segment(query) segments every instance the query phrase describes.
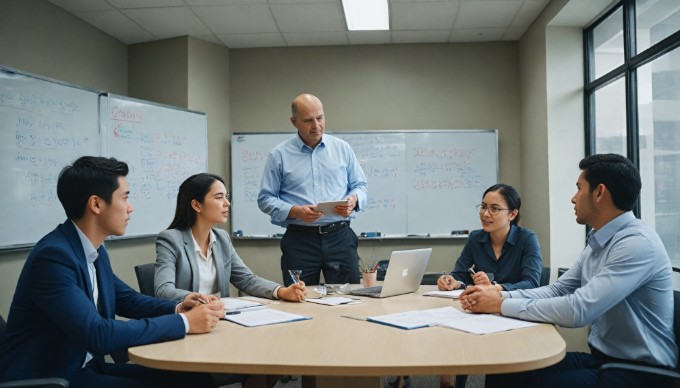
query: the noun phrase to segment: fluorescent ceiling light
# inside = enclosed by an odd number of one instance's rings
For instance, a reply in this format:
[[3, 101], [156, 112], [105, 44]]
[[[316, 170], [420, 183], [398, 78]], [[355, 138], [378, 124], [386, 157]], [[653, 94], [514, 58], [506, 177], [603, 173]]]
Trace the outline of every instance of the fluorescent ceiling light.
[[348, 30], [352, 31], [357, 30], [389, 30], [388, 0], [342, 0], [345, 17], [347, 24]]

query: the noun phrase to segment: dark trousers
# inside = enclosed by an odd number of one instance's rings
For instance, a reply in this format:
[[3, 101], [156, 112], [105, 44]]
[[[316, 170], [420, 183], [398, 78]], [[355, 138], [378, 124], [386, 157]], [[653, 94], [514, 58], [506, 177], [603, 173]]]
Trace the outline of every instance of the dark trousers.
[[77, 388], [82, 387], [113, 388], [124, 387], [128, 388], [169, 387], [177, 388], [182, 387], [215, 387], [213, 377], [207, 373], [181, 372], [152, 369], [135, 364], [121, 363], [108, 363], [98, 364], [94, 362], [84, 368], [80, 369], [72, 378], [70, 382], [70, 388]]
[[353, 230], [349, 226], [330, 233], [322, 234], [306, 231], [288, 229], [283, 236], [281, 242], [281, 268], [285, 286], [292, 284], [292, 280], [288, 270], [293, 269], [302, 270], [301, 280], [310, 285], [317, 285], [320, 281], [320, 272], [323, 271], [325, 282], [329, 284], [359, 283], [359, 259], [357, 251], [358, 239]]
[[485, 387], [520, 387], [524, 388], [535, 387], [561, 388], [586, 387], [607, 387], [616, 388], [629, 387], [633, 388], [648, 387], [662, 387], [671, 385], [668, 379], [645, 374], [641, 374], [619, 370], [608, 370], [599, 376], [603, 381], [598, 381], [598, 367], [610, 360], [587, 353], [575, 352], [568, 352], [563, 360], [552, 366], [543, 369], [527, 372], [497, 375], [486, 375]]

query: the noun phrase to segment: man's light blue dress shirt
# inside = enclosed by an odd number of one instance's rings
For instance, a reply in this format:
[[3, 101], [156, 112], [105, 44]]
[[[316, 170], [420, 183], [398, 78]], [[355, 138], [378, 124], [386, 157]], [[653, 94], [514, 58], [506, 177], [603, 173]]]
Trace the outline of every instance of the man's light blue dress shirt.
[[291, 223], [298, 223], [302, 225], [324, 225], [345, 219], [338, 214], [324, 215], [312, 224], [302, 223], [298, 220], [288, 219], [289, 210], [295, 205], [308, 205], [323, 202], [343, 200], [349, 195], [356, 195], [358, 200], [356, 210], [364, 209], [367, 201], [367, 182], [363, 171], [350, 145], [345, 141], [324, 133], [321, 143], [313, 149], [303, 143], [298, 134], [280, 144], [273, 149], [266, 160], [258, 197], [258, 207], [265, 213], [271, 216], [271, 223], [284, 227]]
[[671, 275], [672, 271], [669, 257], [657, 233], [628, 212], [614, 219], [599, 230], [589, 232], [587, 245], [574, 265], [553, 284], [535, 289], [504, 292], [505, 298], [502, 303], [502, 315], [529, 320], [553, 323], [565, 327], [580, 327], [591, 324], [588, 345], [611, 357], [666, 366], [676, 366], [678, 351], [674, 341], [673, 326], [673, 293]]

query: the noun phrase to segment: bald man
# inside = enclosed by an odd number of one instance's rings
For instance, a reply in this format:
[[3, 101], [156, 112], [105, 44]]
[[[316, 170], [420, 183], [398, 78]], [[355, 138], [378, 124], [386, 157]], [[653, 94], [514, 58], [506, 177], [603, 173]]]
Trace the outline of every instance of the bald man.
[[[262, 178], [258, 200], [259, 208], [271, 217], [271, 222], [287, 229], [281, 241], [281, 268], [285, 285], [290, 285], [294, 280], [287, 270], [301, 270], [300, 280], [310, 285], [319, 284], [321, 271], [327, 284], [359, 283], [359, 258], [357, 252], [358, 238], [350, 226], [351, 213], [365, 208], [367, 197], [367, 182], [363, 171], [350, 145], [341, 139], [324, 133], [325, 119], [322, 101], [314, 95], [302, 94], [294, 99], [291, 105], [292, 115], [289, 120], [297, 130], [297, 134], [274, 148], [267, 158]], [[324, 214], [315, 209], [316, 203], [344, 200], [343, 204]]]

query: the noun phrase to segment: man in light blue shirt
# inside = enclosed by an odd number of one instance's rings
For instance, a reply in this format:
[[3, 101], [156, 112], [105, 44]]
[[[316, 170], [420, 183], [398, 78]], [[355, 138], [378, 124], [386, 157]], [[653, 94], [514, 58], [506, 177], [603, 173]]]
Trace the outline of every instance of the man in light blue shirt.
[[[673, 295], [670, 259], [657, 233], [635, 217], [631, 211], [639, 196], [641, 185], [640, 175], [632, 163], [621, 155], [603, 154], [585, 157], [578, 165], [582, 171], [577, 182], [577, 191], [572, 199], [577, 223], [592, 226], [586, 246], [575, 264], [554, 284], [536, 289], [500, 292], [492, 288], [476, 286], [467, 288], [461, 298], [462, 307], [473, 312], [495, 313], [527, 320], [553, 323], [565, 327], [591, 326], [588, 342], [591, 354], [569, 352], [559, 364], [541, 370], [516, 374], [487, 376], [487, 386], [501, 386], [592, 387], [598, 386], [597, 367], [608, 362], [622, 362], [671, 368], [676, 367], [678, 354], [673, 332]], [[609, 370], [601, 375], [602, 381], [599, 386], [612, 387], [631, 387], [664, 386], [669, 383], [659, 377], [620, 370]]]
[[[353, 151], [348, 143], [338, 138], [324, 134], [325, 117], [321, 100], [310, 94], [302, 94], [293, 100], [291, 122], [297, 130], [297, 135], [275, 147], [268, 156], [262, 177], [258, 201], [259, 208], [271, 217], [271, 223], [287, 228], [281, 242], [282, 257], [281, 268], [285, 285], [289, 286], [293, 281], [287, 270], [301, 270], [300, 280], [310, 285], [319, 284], [321, 270], [327, 283], [359, 283], [359, 258], [357, 252], [358, 238], [350, 227], [350, 215], [356, 210], [364, 209], [367, 201], [367, 182], [362, 169]], [[343, 205], [335, 207], [333, 213], [327, 214], [315, 210], [316, 203], [345, 200]]]

